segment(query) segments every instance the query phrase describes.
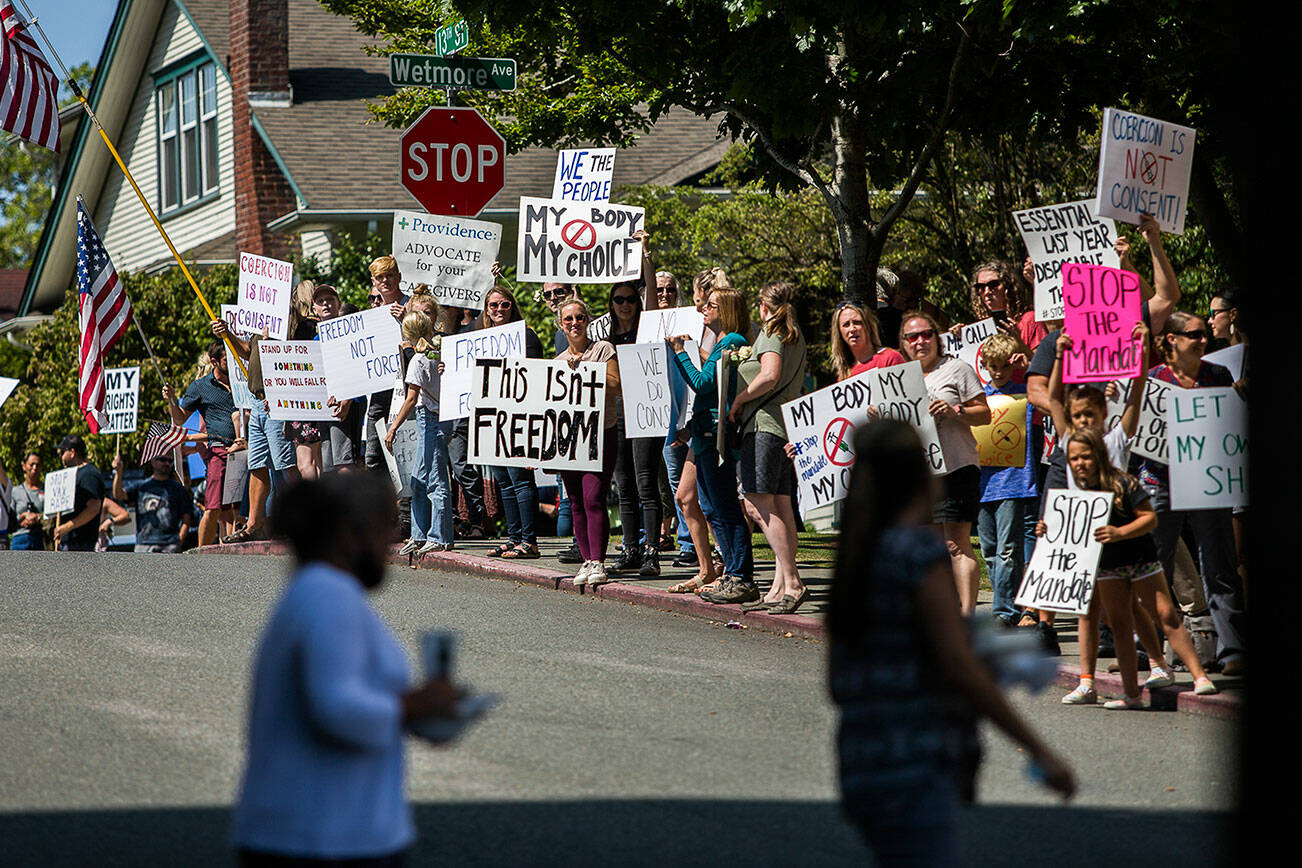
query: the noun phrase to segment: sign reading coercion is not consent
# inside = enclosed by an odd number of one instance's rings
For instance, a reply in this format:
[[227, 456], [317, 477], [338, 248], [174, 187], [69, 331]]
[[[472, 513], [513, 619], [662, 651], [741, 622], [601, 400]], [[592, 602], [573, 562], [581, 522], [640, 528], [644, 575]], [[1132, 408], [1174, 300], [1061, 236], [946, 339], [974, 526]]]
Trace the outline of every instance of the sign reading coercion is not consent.
[[497, 260], [501, 239], [501, 226], [497, 223], [450, 216], [441, 216], [409, 211], [395, 211], [391, 247], [405, 285], [425, 284], [440, 303], [465, 308], [482, 309], [485, 294], [493, 286], [492, 263]]
[[106, 415], [107, 424], [101, 427], [99, 433], [106, 434], [134, 433], [138, 425], [138, 409], [140, 385], [140, 367], [127, 367], [125, 368], [105, 368], [104, 373], [105, 396], [103, 411]]
[[264, 389], [269, 407], [269, 417], [274, 420], [315, 421], [334, 419], [333, 414], [327, 403], [329, 394], [323, 372], [321, 343], [316, 341], [264, 341], [260, 345]]
[[1044, 517], [1047, 532], [1038, 539], [1015, 600], [1016, 605], [1079, 615], [1087, 613], [1091, 602], [1102, 544], [1094, 538], [1094, 531], [1107, 524], [1111, 511], [1112, 492], [1050, 490], [1046, 494]]
[[239, 256], [238, 295], [235, 328], [243, 334], [259, 334], [266, 328], [271, 339], [288, 340], [288, 321], [292, 289], [293, 267], [290, 263], [242, 251]]
[[1247, 404], [1232, 387], [1172, 389], [1166, 405], [1166, 418], [1171, 453], [1169, 467], [1171, 505], [1173, 509], [1208, 509], [1247, 506], [1248, 461]]
[[1146, 348], [1141, 340], [1134, 337], [1134, 328], [1141, 320], [1142, 295], [1138, 275], [1118, 269], [1078, 263], [1067, 263], [1062, 266], [1062, 285], [1065, 308], [1065, 328], [1074, 343], [1064, 354], [1063, 382], [1104, 382], [1121, 377], [1134, 378], [1141, 372], [1146, 358]]
[[1071, 202], [1014, 212], [1013, 217], [1034, 267], [1034, 303], [1037, 321], [1063, 319], [1063, 307], [1060, 270], [1064, 263], [1072, 262], [1119, 267], [1119, 257], [1114, 247], [1117, 236], [1115, 222], [1109, 218], [1097, 217], [1092, 213], [1093, 199]]
[[445, 367], [440, 379], [439, 418], [443, 420], [467, 418], [470, 411], [470, 396], [474, 386], [475, 361], [479, 358], [495, 358], [520, 357], [525, 355], [525, 322], [517, 321], [506, 325], [477, 330], [461, 335], [445, 337], [441, 342], [440, 357]]
[[1151, 214], [1164, 232], [1183, 234], [1196, 133], [1194, 129], [1113, 108], [1104, 110], [1098, 177], [1094, 213], [1101, 217], [1112, 217], [1137, 225], [1143, 213]]
[[632, 234], [644, 228], [645, 212], [643, 208], [604, 203], [583, 204], [526, 197], [520, 198], [517, 254], [518, 280], [525, 282], [613, 283], [639, 278], [642, 262], [642, 242]]
[[870, 370], [783, 404], [782, 409], [788, 437], [796, 452], [795, 465], [802, 503], [810, 507], [821, 506], [845, 498], [854, 460], [853, 437], [855, 428], [869, 421], [868, 406], [875, 407], [880, 417], [901, 419], [910, 423], [919, 431], [933, 473], [940, 475], [947, 470], [933, 418], [927, 409], [929, 403], [920, 363], [911, 362], [902, 365]]
[[566, 361], [522, 358], [498, 359], [478, 359], [469, 422], [470, 462], [498, 466], [540, 467], [547, 470], [598, 471], [602, 468], [607, 365], [582, 361], [572, 369]]
[[317, 329], [322, 351], [322, 358], [329, 395], [340, 401], [390, 389], [395, 379], [403, 376], [399, 346], [402, 339], [400, 328], [387, 307], [380, 307], [320, 322]]

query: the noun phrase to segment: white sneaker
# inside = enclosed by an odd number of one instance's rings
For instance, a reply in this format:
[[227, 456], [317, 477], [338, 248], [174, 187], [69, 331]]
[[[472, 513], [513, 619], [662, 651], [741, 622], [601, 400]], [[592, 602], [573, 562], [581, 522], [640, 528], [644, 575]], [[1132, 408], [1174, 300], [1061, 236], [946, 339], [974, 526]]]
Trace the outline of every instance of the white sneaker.
[[1105, 702], [1103, 707], [1108, 710], [1142, 710], [1146, 708], [1145, 704], [1142, 697], [1128, 697]]
[[1212, 695], [1216, 694], [1220, 691], [1209, 678], [1204, 677], [1196, 680], [1194, 692], [1197, 695]]
[[422, 545], [423, 541], [411, 539], [407, 541], [399, 550], [397, 553], [398, 556], [402, 556], [414, 554], [418, 548]]
[[1070, 705], [1085, 704], [1093, 704], [1097, 703], [1097, 694], [1093, 687], [1082, 682], [1075, 689], [1061, 699], [1062, 704]]
[[587, 581], [590, 586], [607, 583], [608, 579], [604, 562], [598, 561], [593, 561], [593, 567], [587, 577]]
[[418, 555], [423, 555], [432, 552], [442, 551], [444, 548], [443, 544], [437, 542], [432, 540], [426, 540], [415, 553]]
[[1151, 669], [1151, 673], [1142, 686], [1145, 688], [1159, 688], [1171, 686], [1175, 683], [1175, 679], [1168, 670], [1156, 666]]
[[592, 569], [594, 561], [584, 561], [576, 574], [571, 581], [576, 586], [582, 586], [588, 584], [588, 576]]

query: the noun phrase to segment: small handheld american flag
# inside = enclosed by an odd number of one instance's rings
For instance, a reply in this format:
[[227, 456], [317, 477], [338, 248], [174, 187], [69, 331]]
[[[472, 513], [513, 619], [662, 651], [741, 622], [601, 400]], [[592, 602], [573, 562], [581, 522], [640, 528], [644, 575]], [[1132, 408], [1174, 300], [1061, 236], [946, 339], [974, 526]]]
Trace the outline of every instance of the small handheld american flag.
[[0, 0], [0, 128], [38, 145], [57, 151], [60, 128], [57, 97], [57, 78], [36, 43], [26, 30], [27, 24], [9, 0]]
[[131, 321], [132, 307], [124, 289], [79, 195], [78, 212], [77, 270], [79, 294], [79, 318], [81, 333], [79, 352], [79, 406], [92, 433], [98, 433], [101, 422], [105, 393], [103, 378], [103, 361], [108, 351], [127, 329]]
[[140, 464], [145, 465], [153, 459], [162, 455], [184, 442], [187, 433], [186, 429], [170, 424], [154, 422], [149, 427], [140, 458]]

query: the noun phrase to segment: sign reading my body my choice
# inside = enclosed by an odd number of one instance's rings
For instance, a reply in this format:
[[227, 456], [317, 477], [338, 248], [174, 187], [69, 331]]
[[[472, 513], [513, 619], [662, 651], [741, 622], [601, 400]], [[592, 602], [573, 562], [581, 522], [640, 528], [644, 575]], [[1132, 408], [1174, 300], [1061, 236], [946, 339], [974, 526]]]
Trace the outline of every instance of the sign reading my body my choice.
[[450, 216], [440, 216], [408, 211], [395, 211], [391, 249], [407, 286], [425, 283], [439, 303], [482, 310], [484, 295], [493, 286], [492, 263], [497, 259], [501, 240], [501, 226], [495, 223]]
[[644, 227], [645, 213], [643, 208], [609, 204], [581, 204], [526, 197], [520, 198], [517, 256], [518, 279], [523, 282], [611, 283], [637, 279], [641, 273], [642, 243], [632, 235]]
[[1143, 212], [1152, 214], [1164, 232], [1183, 234], [1196, 131], [1190, 128], [1113, 108], [1104, 110], [1097, 189], [1094, 211], [1099, 217], [1112, 217], [1137, 225]]
[[319, 322], [317, 331], [322, 348], [322, 358], [330, 396], [340, 401], [390, 389], [395, 379], [402, 377], [400, 352], [401, 330], [387, 306]]
[[616, 148], [598, 149], [576, 149], [559, 151], [552, 195], [553, 200], [576, 202], [602, 202], [609, 201]]
[[1072, 337], [1073, 345], [1064, 355], [1063, 382], [1103, 382], [1121, 377], [1132, 378], [1139, 374], [1145, 361], [1145, 346], [1133, 336], [1134, 328], [1141, 320], [1142, 297], [1138, 275], [1118, 269], [1077, 263], [1066, 263], [1061, 267], [1066, 332]]
[[271, 339], [288, 340], [288, 322], [292, 288], [293, 268], [290, 263], [254, 254], [241, 252], [239, 257], [238, 302], [234, 327], [243, 334], [260, 334], [265, 327]]
[[1095, 216], [1092, 212], [1093, 200], [1077, 201], [1014, 212], [1013, 217], [1034, 267], [1034, 304], [1037, 322], [1064, 318], [1060, 269], [1065, 262], [1074, 262], [1119, 267], [1119, 257], [1114, 247], [1117, 234], [1114, 220]]

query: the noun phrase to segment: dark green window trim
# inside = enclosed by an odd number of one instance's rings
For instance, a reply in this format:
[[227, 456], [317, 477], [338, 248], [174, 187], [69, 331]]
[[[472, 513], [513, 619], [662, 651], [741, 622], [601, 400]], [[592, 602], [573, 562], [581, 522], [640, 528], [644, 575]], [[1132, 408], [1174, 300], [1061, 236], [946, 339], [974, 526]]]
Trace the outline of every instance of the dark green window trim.
[[206, 49], [201, 47], [187, 55], [164, 66], [152, 73], [155, 89], [171, 80], [180, 76], [207, 62], [214, 62]]

